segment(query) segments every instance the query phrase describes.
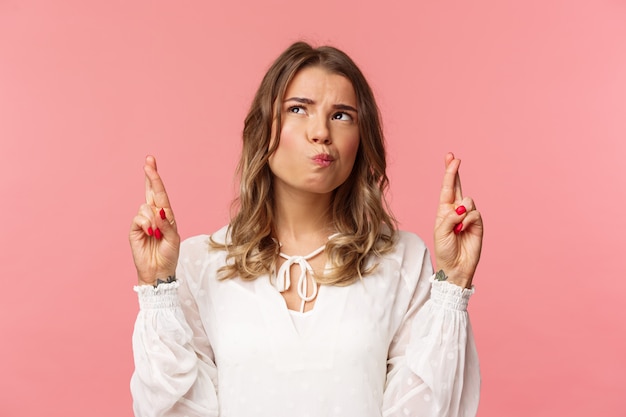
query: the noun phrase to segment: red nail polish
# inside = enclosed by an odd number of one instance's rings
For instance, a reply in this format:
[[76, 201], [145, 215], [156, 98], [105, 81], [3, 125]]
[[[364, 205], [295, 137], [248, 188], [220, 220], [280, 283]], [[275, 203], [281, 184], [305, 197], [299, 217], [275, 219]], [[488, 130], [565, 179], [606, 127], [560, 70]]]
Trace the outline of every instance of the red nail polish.
[[466, 208], [462, 205], [458, 207], [457, 206], [456, 210], [455, 210], [458, 215], [461, 215], [465, 213], [466, 212]]
[[161, 219], [165, 220], [166, 219], [166, 215], [164, 209], [162, 208], [159, 213], [161, 218]]
[[454, 229], [454, 233], [457, 234], [461, 232], [463, 228], [463, 225], [464, 224], [460, 223], [456, 225]]
[[147, 231], [147, 232], [149, 236], [153, 236], [153, 232], [154, 234], [152, 227], [150, 226]]
[[156, 228], [154, 232], [154, 235], [157, 240], [163, 239], [162, 238], [162, 234], [159, 228]]

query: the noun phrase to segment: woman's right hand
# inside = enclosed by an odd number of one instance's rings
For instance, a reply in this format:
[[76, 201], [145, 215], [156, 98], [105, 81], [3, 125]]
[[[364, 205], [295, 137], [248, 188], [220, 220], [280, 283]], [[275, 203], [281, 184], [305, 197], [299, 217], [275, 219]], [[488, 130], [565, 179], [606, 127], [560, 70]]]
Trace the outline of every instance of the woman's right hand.
[[165, 281], [170, 277], [174, 277], [178, 260], [180, 244], [180, 239], [174, 217], [164, 185], [157, 171], [156, 161], [153, 156], [147, 156], [144, 167], [146, 202], [140, 206], [139, 211], [132, 221], [129, 237], [132, 253], [138, 276], [138, 285], [155, 285], [158, 278]]

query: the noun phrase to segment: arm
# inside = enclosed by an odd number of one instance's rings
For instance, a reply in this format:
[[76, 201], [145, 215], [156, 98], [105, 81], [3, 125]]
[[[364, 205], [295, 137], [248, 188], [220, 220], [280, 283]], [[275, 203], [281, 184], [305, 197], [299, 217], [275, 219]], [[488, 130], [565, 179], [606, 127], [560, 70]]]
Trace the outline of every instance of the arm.
[[[145, 176], [145, 200], [132, 222], [129, 238], [138, 278], [138, 285], [135, 289], [139, 296], [140, 310], [136, 320], [133, 341], [135, 369], [131, 382], [135, 413], [137, 417], [174, 416], [217, 416], [216, 371], [212, 350], [200, 319], [197, 305], [187, 283], [197, 275], [181, 266], [177, 267], [180, 248], [180, 239], [169, 200], [163, 183], [157, 171], [156, 160], [148, 155], [144, 168]], [[157, 279], [165, 280], [176, 275], [179, 281], [155, 286]]]
[[217, 384], [217, 372], [212, 349], [198, 313], [198, 308], [187, 284], [189, 275], [180, 264], [177, 270], [179, 279], [173, 283], [160, 285], [156, 288], [148, 286], [140, 286], [134, 287], [139, 294], [140, 310], [136, 322], [133, 337], [133, 344], [135, 363], [135, 371], [131, 380], [131, 390], [133, 397], [134, 410], [137, 417], [149, 416], [196, 417], [218, 417]]
[[418, 411], [427, 416], [474, 416], [477, 410], [480, 388], [480, 377], [477, 353], [467, 312], [467, 303], [473, 291], [472, 282], [482, 248], [483, 223], [472, 199], [462, 195], [459, 171], [460, 161], [450, 153], [445, 158], [446, 171], [444, 175], [434, 233], [436, 267], [444, 274], [443, 280], [435, 280], [428, 255], [423, 260], [416, 287], [408, 310], [399, 329], [390, 346], [387, 384], [384, 399], [383, 416], [415, 415]]
[[480, 377], [478, 359], [466, 307], [473, 290], [462, 288], [453, 284], [434, 280], [427, 252], [408, 310], [390, 346], [388, 361], [388, 371], [383, 403], [383, 417], [401, 417], [417, 415], [432, 417], [451, 417], [474, 416], [478, 405], [480, 385]]

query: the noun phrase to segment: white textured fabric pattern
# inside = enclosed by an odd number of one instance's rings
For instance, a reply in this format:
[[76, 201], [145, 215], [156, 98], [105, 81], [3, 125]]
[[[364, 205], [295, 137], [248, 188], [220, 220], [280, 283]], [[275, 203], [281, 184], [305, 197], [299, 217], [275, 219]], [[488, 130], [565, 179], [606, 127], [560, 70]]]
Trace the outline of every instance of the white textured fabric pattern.
[[[131, 381], [135, 415], [139, 417], [320, 417], [331, 416], [354, 417], [403, 417], [407, 416], [450, 417], [475, 416], [478, 406], [480, 386], [479, 364], [466, 307], [473, 290], [467, 290], [446, 282], [435, 281], [427, 248], [416, 235], [400, 231], [395, 250], [382, 258], [370, 260], [380, 264], [373, 274], [346, 287], [321, 286], [314, 307], [297, 329], [282, 296], [267, 276], [251, 281], [232, 279], [221, 281], [216, 279], [217, 270], [225, 264], [225, 251], [209, 250], [207, 235], [193, 237], [182, 243], [176, 282], [157, 287], [137, 286], [140, 308], [132, 337], [136, 368]], [[212, 237], [222, 242], [226, 232], [225, 227]]]

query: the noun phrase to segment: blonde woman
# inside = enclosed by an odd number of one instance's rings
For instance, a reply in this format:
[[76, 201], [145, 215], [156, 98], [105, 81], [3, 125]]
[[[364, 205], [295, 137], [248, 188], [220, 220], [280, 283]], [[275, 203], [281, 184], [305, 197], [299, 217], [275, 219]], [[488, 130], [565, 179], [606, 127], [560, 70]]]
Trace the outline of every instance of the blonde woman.
[[131, 381], [136, 416], [218, 416], [222, 417], [281, 416], [473, 416], [477, 411], [480, 383], [478, 360], [466, 309], [482, 244], [482, 220], [471, 199], [462, 195], [458, 171], [460, 161], [448, 153], [435, 226], [435, 274], [427, 248], [417, 235], [398, 231], [383, 197], [388, 184], [383, 136], [374, 96], [361, 72], [346, 54], [332, 47], [313, 48], [302, 42], [292, 45], [277, 58], [262, 81], [245, 122], [242, 153], [238, 169], [240, 192], [231, 224], [210, 235], [199, 235], [180, 243], [175, 216], [153, 157], [145, 159], [146, 200], [131, 224], [130, 241], [138, 276], [139, 311], [133, 337], [136, 370]]

